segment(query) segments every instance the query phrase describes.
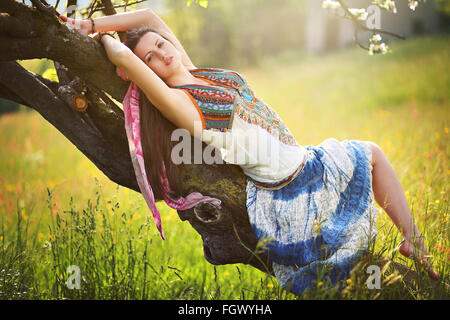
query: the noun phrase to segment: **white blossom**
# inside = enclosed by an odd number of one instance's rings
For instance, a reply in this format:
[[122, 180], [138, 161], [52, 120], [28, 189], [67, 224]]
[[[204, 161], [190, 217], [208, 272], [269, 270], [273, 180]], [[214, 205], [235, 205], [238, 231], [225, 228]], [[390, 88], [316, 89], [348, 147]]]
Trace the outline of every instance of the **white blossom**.
[[397, 13], [397, 11], [395, 1], [391, 0], [383, 0], [385, 1], [379, 0], [377, 0], [373, 3], [375, 3], [382, 8], [386, 9], [384, 10], [392, 11], [393, 13]]
[[367, 13], [366, 9], [362, 9], [350, 8], [349, 10], [351, 14], [357, 18], [357, 19], [362, 20], [367, 20], [368, 16], [368, 11]]
[[322, 3], [322, 7], [325, 8], [335, 9], [340, 8], [340, 3], [338, 1], [328, 0], [324, 0]]
[[390, 9], [394, 14], [398, 12], [397, 11], [396, 6], [394, 1], [388, 1]]
[[377, 44], [371, 43], [369, 47], [369, 55], [373, 55], [376, 53], [380, 53], [385, 54], [388, 52], [389, 48], [385, 43], [382, 43], [378, 45]]
[[382, 40], [382, 36], [381, 38], [380, 34], [376, 34], [372, 36], [369, 41], [372, 42], [377, 42]]

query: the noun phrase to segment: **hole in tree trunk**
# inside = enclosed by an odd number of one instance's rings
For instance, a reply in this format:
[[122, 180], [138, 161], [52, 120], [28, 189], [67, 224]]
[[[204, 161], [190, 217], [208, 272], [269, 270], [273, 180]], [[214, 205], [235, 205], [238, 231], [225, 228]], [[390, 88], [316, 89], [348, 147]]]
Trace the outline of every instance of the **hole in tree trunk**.
[[201, 221], [205, 223], [217, 222], [220, 218], [221, 214], [217, 208], [213, 205], [207, 202], [202, 202], [198, 204], [194, 207], [194, 212], [197, 218]]

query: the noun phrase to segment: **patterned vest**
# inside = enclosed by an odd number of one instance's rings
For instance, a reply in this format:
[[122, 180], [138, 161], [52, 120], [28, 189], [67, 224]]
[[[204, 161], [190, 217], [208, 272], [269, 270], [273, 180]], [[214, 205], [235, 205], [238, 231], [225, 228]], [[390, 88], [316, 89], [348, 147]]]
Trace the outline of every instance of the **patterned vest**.
[[203, 129], [206, 130], [225, 132], [231, 129], [234, 117], [239, 117], [250, 124], [257, 125], [276, 137], [283, 143], [289, 145], [298, 145], [294, 137], [282, 121], [276, 112], [269, 107], [264, 101], [256, 96], [253, 90], [248, 86], [246, 81], [238, 72], [215, 68], [203, 68], [190, 70], [191, 74], [210, 83], [214, 86], [206, 86], [194, 84], [184, 85], [178, 86], [173, 88], [180, 88], [188, 93], [198, 110], [202, 120]]

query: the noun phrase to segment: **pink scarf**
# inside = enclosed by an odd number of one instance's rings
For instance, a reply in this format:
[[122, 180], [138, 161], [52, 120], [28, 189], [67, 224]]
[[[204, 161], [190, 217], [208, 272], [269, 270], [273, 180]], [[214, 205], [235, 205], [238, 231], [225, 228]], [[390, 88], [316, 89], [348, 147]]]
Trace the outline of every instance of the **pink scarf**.
[[[123, 108], [125, 116], [125, 125], [129, 146], [132, 161], [136, 176], [137, 181], [142, 194], [153, 216], [153, 218], [163, 240], [165, 240], [162, 228], [160, 215], [156, 206], [152, 189], [146, 173], [141, 142], [139, 103], [139, 90], [136, 84], [132, 82], [131, 83], [123, 101]], [[162, 184], [163, 194], [164, 199], [168, 206], [177, 210], [186, 210], [191, 208], [201, 202], [209, 202], [221, 210], [221, 200], [205, 196], [200, 193], [196, 192], [190, 194], [186, 197], [181, 197], [175, 201], [168, 193], [173, 192], [170, 188], [165, 169], [164, 161], [162, 165], [163, 171], [163, 178], [160, 174], [160, 180]], [[119, 69], [119, 74], [123, 80], [130, 80], [123, 71]]]

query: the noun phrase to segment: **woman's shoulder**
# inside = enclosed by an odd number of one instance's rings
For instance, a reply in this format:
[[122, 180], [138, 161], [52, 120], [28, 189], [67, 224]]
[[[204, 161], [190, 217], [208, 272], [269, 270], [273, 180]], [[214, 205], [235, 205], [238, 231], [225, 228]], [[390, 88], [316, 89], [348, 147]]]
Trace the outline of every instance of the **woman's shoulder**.
[[206, 67], [196, 68], [188, 70], [193, 74], [197, 76], [206, 78], [210, 80], [215, 81], [224, 82], [224, 84], [231, 84], [236, 87], [240, 87], [248, 83], [243, 76], [239, 72], [232, 70], [220, 68]]

